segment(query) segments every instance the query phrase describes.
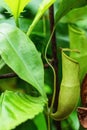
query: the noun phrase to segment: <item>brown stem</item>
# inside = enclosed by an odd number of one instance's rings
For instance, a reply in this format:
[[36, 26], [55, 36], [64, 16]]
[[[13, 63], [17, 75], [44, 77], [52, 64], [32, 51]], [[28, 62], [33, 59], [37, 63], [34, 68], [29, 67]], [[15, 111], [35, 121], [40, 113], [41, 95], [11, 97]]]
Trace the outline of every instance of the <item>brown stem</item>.
[[[54, 105], [55, 108], [56, 106], [56, 109], [58, 104], [56, 103], [59, 101], [57, 101], [59, 93], [58, 82], [58, 62], [57, 51], [56, 38], [56, 32], [54, 31], [51, 41], [52, 51], [53, 62], [53, 66], [55, 70], [56, 76], [56, 93], [55, 100], [56, 98]], [[54, 26], [55, 22], [54, 24], [54, 6], [53, 5], [49, 8], [49, 12], [50, 26], [50, 33], [52, 33]], [[60, 122], [56, 122], [56, 126], [57, 130], [61, 130], [60, 126]]]
[[81, 98], [83, 107], [87, 107], [87, 74], [86, 74], [83, 80], [81, 87]]
[[78, 117], [81, 124], [84, 128], [87, 128], [87, 74], [86, 74], [82, 82], [81, 89], [81, 95], [82, 107], [78, 107], [77, 111], [78, 113]]
[[16, 77], [18, 76], [14, 73], [6, 73], [8, 74], [4, 74], [0, 75], [0, 79], [11, 78]]

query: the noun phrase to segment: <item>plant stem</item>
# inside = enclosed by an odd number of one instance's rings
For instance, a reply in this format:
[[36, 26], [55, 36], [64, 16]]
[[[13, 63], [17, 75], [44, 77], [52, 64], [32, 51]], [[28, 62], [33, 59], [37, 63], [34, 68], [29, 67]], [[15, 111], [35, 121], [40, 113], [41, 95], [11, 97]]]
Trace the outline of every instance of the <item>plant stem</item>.
[[54, 83], [53, 87], [54, 85], [54, 90], [52, 100], [50, 110], [50, 114], [52, 111], [53, 107], [56, 93], [56, 75], [55, 70], [51, 63], [49, 61], [46, 55], [47, 53], [48, 47], [52, 38], [55, 28], [53, 28], [53, 30], [48, 41], [47, 46], [46, 44], [45, 55], [45, 59], [47, 63], [51, 68], [53, 72], [54, 78]]
[[17, 17], [15, 21], [16, 23], [16, 25], [19, 29], [19, 19]]
[[29, 37], [31, 33], [37, 23], [42, 15], [41, 12], [38, 14], [37, 14], [31, 25], [30, 25], [26, 34], [27, 34]]
[[58, 77], [57, 79], [58, 71], [58, 65], [57, 52], [56, 39], [55, 29], [54, 32], [53, 30], [55, 25], [54, 24], [54, 9], [53, 5], [49, 8], [49, 12], [50, 24], [50, 32], [52, 35], [52, 31], [53, 33], [51, 40], [52, 51], [53, 63], [53, 67], [55, 72], [54, 79], [55, 79], [54, 82], [55, 82], [54, 87], [54, 91], [51, 105], [51, 110], [52, 108], [54, 103], [54, 99], [56, 94], [56, 89], [58, 85], [58, 79], [57, 81]]
[[[56, 37], [56, 32], [55, 31], [56, 25], [54, 21], [54, 6], [53, 5], [49, 8], [49, 12], [50, 24], [50, 31], [52, 35], [51, 41], [52, 51], [53, 62], [54, 60], [53, 64], [54, 72], [55, 70], [54, 77], [54, 83], [55, 81], [54, 85], [54, 89], [52, 101], [51, 106], [51, 110], [53, 107], [53, 105], [57, 108], [58, 103], [57, 105], [58, 101], [57, 101], [59, 93], [58, 80], [58, 61], [57, 52]], [[61, 130], [60, 126], [60, 122], [57, 122], [56, 124], [56, 128], [59, 130]]]
[[[51, 104], [50, 111], [50, 113], [48, 110], [48, 125], [50, 122], [50, 114], [52, 111], [54, 103], [56, 91], [56, 86], [55, 88], [56, 84], [56, 74], [54, 68], [50, 62], [49, 61], [46, 54], [47, 54], [48, 47], [52, 38], [55, 28], [56, 27], [54, 27], [51, 34], [47, 44], [46, 46], [45, 53], [45, 59], [47, 63], [51, 68], [53, 72], [54, 76], [54, 83], [53, 87], [54, 85], [54, 90]], [[49, 130], [49, 125], [48, 128]]]
[[16, 15], [15, 19], [16, 23], [16, 25], [19, 29], [19, 11], [21, 0], [19, 0], [18, 3], [18, 5]]
[[6, 73], [8, 74], [4, 74], [0, 75], [0, 79], [10, 78], [17, 77], [17, 74], [15, 73]]
[[51, 130], [50, 125], [50, 118], [49, 111], [49, 107], [47, 103], [47, 118], [48, 126], [48, 130]]

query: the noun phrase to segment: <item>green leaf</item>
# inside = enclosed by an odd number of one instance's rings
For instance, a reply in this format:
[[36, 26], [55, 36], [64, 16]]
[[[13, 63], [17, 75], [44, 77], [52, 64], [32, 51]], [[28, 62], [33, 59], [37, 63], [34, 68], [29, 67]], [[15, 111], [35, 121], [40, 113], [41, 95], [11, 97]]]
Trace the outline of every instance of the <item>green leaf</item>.
[[[42, 113], [41, 113], [34, 118], [34, 122], [36, 125], [38, 130], [47, 130], [47, 125], [45, 117], [46, 116]], [[42, 126], [43, 123], [43, 128]]]
[[72, 112], [68, 118], [62, 121], [61, 122], [61, 126], [62, 130], [79, 130], [80, 126], [79, 120], [78, 119], [76, 110], [73, 112]]
[[80, 126], [79, 119], [78, 121], [77, 111], [75, 111], [71, 113], [67, 120], [70, 125], [72, 129], [73, 130], [79, 130]]
[[38, 130], [36, 126], [33, 121], [34, 120], [27, 120], [27, 121], [17, 126], [14, 130]]
[[31, 97], [31, 96], [16, 92], [7, 91], [3, 93], [2, 94], [0, 98], [0, 130], [9, 130], [14, 128], [18, 125], [27, 120], [30, 119], [34, 118], [36, 115], [43, 111], [43, 106], [44, 108], [45, 103], [44, 99], [41, 97]]
[[62, 0], [62, 2], [61, 2], [58, 10], [56, 14], [56, 22], [57, 22], [70, 11], [73, 9], [82, 7], [83, 6], [87, 5], [87, 1], [85, 0]]
[[32, 41], [20, 30], [14, 26], [12, 26], [8, 24], [1, 24], [0, 27], [0, 51], [2, 59], [3, 59], [8, 66], [16, 72], [19, 77], [29, 83], [40, 92], [41, 95], [45, 95], [44, 88], [44, 73], [43, 64], [41, 59], [41, 55], [39, 53], [36, 49]]
[[28, 30], [27, 35], [31, 35], [30, 34], [37, 23], [42, 16], [45, 12], [55, 1], [56, 0], [43, 0], [42, 3], [41, 3], [37, 13], [33, 21]]
[[4, 67], [5, 63], [3, 60], [3, 59], [0, 58], [0, 69], [2, 69]]
[[87, 61], [86, 63], [87, 59], [87, 37], [85, 31], [84, 31], [81, 29], [80, 29], [73, 25], [72, 27], [70, 24], [69, 28], [69, 32], [70, 42], [70, 48], [72, 49], [76, 49], [80, 51], [80, 53], [70, 53], [70, 56], [77, 60], [79, 62], [80, 66], [80, 79], [82, 80], [84, 77], [87, 71]]
[[71, 11], [66, 15], [64, 16], [66, 17], [64, 17], [60, 20], [64, 23], [75, 23], [79, 21], [83, 21], [82, 22], [86, 20], [87, 20], [87, 15], [86, 10], [87, 12], [87, 6], [84, 7], [75, 9]]
[[31, 1], [29, 0], [14, 0], [14, 2], [11, 0], [4, 0], [10, 8], [12, 12], [12, 14], [13, 14], [15, 19], [17, 20], [20, 14], [23, 10], [26, 5]]

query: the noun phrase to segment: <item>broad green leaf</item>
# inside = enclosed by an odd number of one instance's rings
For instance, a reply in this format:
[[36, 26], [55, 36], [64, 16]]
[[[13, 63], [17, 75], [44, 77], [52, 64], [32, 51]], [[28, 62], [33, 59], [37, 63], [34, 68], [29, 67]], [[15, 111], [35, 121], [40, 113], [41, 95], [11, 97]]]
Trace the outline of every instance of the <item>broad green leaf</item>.
[[4, 63], [3, 59], [0, 58], [0, 69], [2, 69], [5, 64], [5, 61]]
[[87, 20], [87, 15], [86, 10], [87, 12], [87, 6], [84, 7], [75, 9], [71, 11], [66, 15], [64, 15], [66, 16], [61, 19], [61, 22], [66, 23], [75, 23], [79, 21], [82, 21]]
[[7, 91], [3, 93], [2, 94], [0, 98], [0, 130], [10, 130], [14, 128], [18, 125], [27, 120], [30, 119], [34, 118], [36, 115], [43, 111], [43, 110], [45, 103], [44, 99], [41, 97], [31, 97], [31, 96], [16, 92]]
[[85, 31], [82, 30], [74, 26], [69, 25], [71, 26], [69, 26], [69, 30], [70, 44], [70, 48], [72, 49], [76, 49], [80, 51], [80, 53], [70, 53], [70, 56], [74, 58], [79, 62], [80, 66], [80, 79], [82, 80], [85, 75], [87, 72], [87, 61], [86, 63], [87, 59], [87, 37]]
[[32, 23], [29, 28], [28, 33], [27, 31], [27, 35], [31, 35], [30, 34], [37, 23], [42, 16], [45, 12], [55, 1], [56, 0], [43, 0], [42, 3], [41, 2], [39, 9], [38, 7], [38, 11]]
[[26, 5], [31, 1], [29, 0], [14, 0], [14, 2], [11, 0], [4, 0], [10, 8], [12, 12], [12, 14], [13, 14], [15, 19], [17, 20], [20, 14], [23, 10]]
[[22, 79], [26, 81], [39, 91], [41, 95], [45, 95], [44, 88], [44, 73], [43, 64], [41, 59], [41, 55], [39, 53], [36, 49], [32, 41], [20, 30], [14, 26], [7, 24], [1, 24], [0, 27], [0, 53], [2, 58], [7, 65], [16, 72], [18, 76]]
[[81, 7], [87, 5], [87, 1], [85, 0], [62, 0], [62, 2], [61, 2], [58, 10], [56, 14], [56, 23], [58, 21], [70, 11], [73, 9]]

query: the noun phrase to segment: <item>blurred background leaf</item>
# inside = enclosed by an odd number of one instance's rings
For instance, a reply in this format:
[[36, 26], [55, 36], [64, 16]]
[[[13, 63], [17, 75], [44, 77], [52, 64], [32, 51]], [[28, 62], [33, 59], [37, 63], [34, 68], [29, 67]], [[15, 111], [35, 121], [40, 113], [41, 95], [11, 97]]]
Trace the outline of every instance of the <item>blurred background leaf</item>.
[[86, 65], [87, 57], [87, 48], [86, 50], [87, 46], [87, 36], [84, 30], [81, 29], [73, 25], [71, 26], [70, 24], [69, 28], [69, 32], [70, 42], [70, 48], [72, 49], [76, 49], [81, 53], [73, 53], [71, 54], [70, 52], [70, 56], [77, 60], [79, 62], [80, 66], [80, 79], [82, 82], [82, 80], [87, 72], [87, 63]]
[[11, 0], [4, 0], [4, 1], [9, 7], [12, 13], [12, 14], [14, 17], [17, 23], [18, 18], [20, 14], [23, 10], [26, 5], [31, 1], [29, 0], [25, 0], [27, 1], [23, 0], [19, 1], [20, 0], [15, 0], [13, 4], [13, 1]]
[[83, 0], [78, 0], [80, 1], [76, 0], [68, 0], [70, 1], [66, 0], [62, 0], [60, 3], [59, 9], [58, 10], [56, 14], [56, 18], [55, 18], [57, 23], [57, 21], [58, 21], [69, 12], [74, 9], [77, 8], [83, 7], [83, 6], [87, 5], [87, 1]]

